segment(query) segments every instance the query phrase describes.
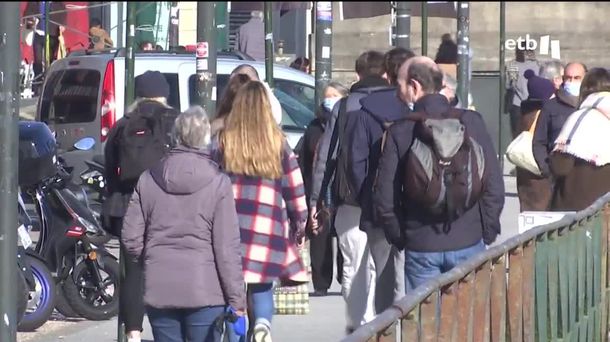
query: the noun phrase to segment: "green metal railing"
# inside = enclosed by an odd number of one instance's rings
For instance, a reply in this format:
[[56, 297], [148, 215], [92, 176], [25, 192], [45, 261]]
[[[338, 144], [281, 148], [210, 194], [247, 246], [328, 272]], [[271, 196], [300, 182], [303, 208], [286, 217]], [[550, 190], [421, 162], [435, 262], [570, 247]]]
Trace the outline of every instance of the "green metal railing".
[[403, 341], [608, 341], [608, 292], [610, 288], [608, 265], [608, 249], [610, 221], [610, 192], [585, 210], [568, 215], [558, 222], [534, 228], [480, 254], [461, 265], [420, 287], [346, 338], [343, 342]]

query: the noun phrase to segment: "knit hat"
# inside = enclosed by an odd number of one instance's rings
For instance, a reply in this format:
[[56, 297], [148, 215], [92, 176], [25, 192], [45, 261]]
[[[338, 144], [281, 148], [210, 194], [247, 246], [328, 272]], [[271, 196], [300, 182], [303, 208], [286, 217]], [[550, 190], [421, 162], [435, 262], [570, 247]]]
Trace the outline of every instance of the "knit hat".
[[144, 74], [140, 75], [135, 78], [135, 93], [137, 97], [148, 98], [169, 97], [170, 92], [169, 85], [165, 77], [158, 71], [146, 71]]
[[525, 71], [524, 76], [528, 80], [527, 87], [529, 95], [528, 99], [532, 99], [545, 100], [549, 99], [555, 91], [555, 88], [553, 84], [550, 80], [537, 76], [536, 76], [534, 71], [530, 69]]

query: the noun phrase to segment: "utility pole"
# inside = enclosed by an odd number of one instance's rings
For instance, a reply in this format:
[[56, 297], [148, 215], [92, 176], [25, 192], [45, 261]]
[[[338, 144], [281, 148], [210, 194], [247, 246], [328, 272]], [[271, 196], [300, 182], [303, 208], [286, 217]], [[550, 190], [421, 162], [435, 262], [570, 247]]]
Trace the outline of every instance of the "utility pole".
[[265, 40], [265, 76], [267, 84], [272, 88], [274, 87], [273, 68], [274, 57], [273, 38], [272, 13], [273, 3], [267, 0], [264, 4], [264, 18]]
[[405, 1], [397, 1], [396, 4], [396, 40], [395, 42], [397, 47], [402, 47], [410, 50], [410, 45], [411, 17], [410, 12], [409, 3]]
[[197, 36], [196, 59], [196, 67], [198, 83], [198, 89], [200, 104], [205, 110], [209, 117], [215, 117], [216, 65], [216, 41], [215, 8], [215, 2], [197, 2]]
[[[499, 125], [498, 130], [498, 155], [503, 156], [504, 145], [503, 136], [503, 123], [505, 116], [504, 100], [506, 88], [505, 77], [505, 42], [506, 38], [505, 27], [505, 20], [506, 14], [505, 1], [500, 1], [500, 33], [499, 56], [499, 112], [498, 121]], [[500, 162], [503, 168], [504, 166], [504, 158], [500, 157]]]
[[457, 27], [458, 61], [457, 71], [458, 75], [458, 97], [467, 107], [469, 104], [469, 2], [464, 2], [460, 1], [458, 4], [457, 16], [458, 14]]
[[216, 2], [215, 14], [216, 18], [217, 38], [218, 50], [229, 50], [229, 23], [228, 2], [224, 1], [225, 2]]
[[17, 325], [17, 289], [14, 281], [18, 278], [17, 259], [17, 232], [18, 222], [17, 218], [18, 176], [18, 119], [19, 97], [18, 76], [20, 59], [19, 38], [19, 25], [20, 17], [19, 2], [0, 2], [0, 65], [0, 130], [0, 318], [0, 341], [12, 342], [16, 341]]
[[323, 97], [323, 90], [332, 78], [332, 6], [333, 2], [316, 2], [316, 14], [315, 37], [316, 44], [315, 51], [315, 62], [316, 66], [315, 71], [315, 79], [316, 83], [315, 92], [316, 109], [321, 104]]
[[423, 1], [422, 3], [421, 12], [421, 51], [422, 51], [421, 55], [423, 56], [427, 56], [428, 40], [428, 20], [427, 1]]
[[[137, 9], [137, 2], [127, 2], [127, 12], [125, 45], [126, 49], [125, 58], [125, 72], [124, 111], [132, 104], [135, 99], [134, 78], [135, 52], [135, 28]], [[127, 341], [125, 329], [124, 318], [119, 310], [119, 314], [117, 324], [117, 342], [125, 342]], [[126, 255], [124, 255], [122, 246], [121, 245], [119, 258], [120, 266], [120, 276], [119, 283], [123, 282], [125, 278], [125, 266], [124, 262]]]

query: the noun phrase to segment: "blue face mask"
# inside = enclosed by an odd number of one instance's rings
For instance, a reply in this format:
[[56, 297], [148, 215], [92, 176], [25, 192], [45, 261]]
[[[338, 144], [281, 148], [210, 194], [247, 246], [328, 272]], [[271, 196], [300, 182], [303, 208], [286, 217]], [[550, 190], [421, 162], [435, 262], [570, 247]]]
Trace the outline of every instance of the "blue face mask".
[[570, 95], [575, 96], [579, 96], [581, 83], [575, 83], [572, 82], [568, 83], [564, 83], [564, 88]]
[[333, 97], [329, 98], [325, 98], [323, 101], [323, 106], [331, 113], [336, 103], [341, 100], [341, 97]]

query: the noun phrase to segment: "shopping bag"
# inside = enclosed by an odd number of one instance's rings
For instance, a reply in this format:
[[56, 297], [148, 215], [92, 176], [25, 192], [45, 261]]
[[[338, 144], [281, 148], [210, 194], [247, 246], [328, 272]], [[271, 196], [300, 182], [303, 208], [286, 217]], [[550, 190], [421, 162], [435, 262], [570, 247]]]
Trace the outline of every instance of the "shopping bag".
[[506, 156], [509, 161], [516, 166], [524, 169], [536, 175], [540, 176], [542, 173], [538, 166], [533, 154], [533, 135], [540, 112], [539, 110], [532, 125], [528, 131], [524, 131], [515, 138], [509, 145], [506, 152]]
[[[275, 314], [280, 315], [304, 315], [308, 314], [310, 310], [309, 303], [309, 287], [307, 283], [295, 286], [275, 286], [273, 296], [275, 310]], [[307, 248], [304, 246], [298, 250], [305, 266], [309, 266], [309, 253]]]

